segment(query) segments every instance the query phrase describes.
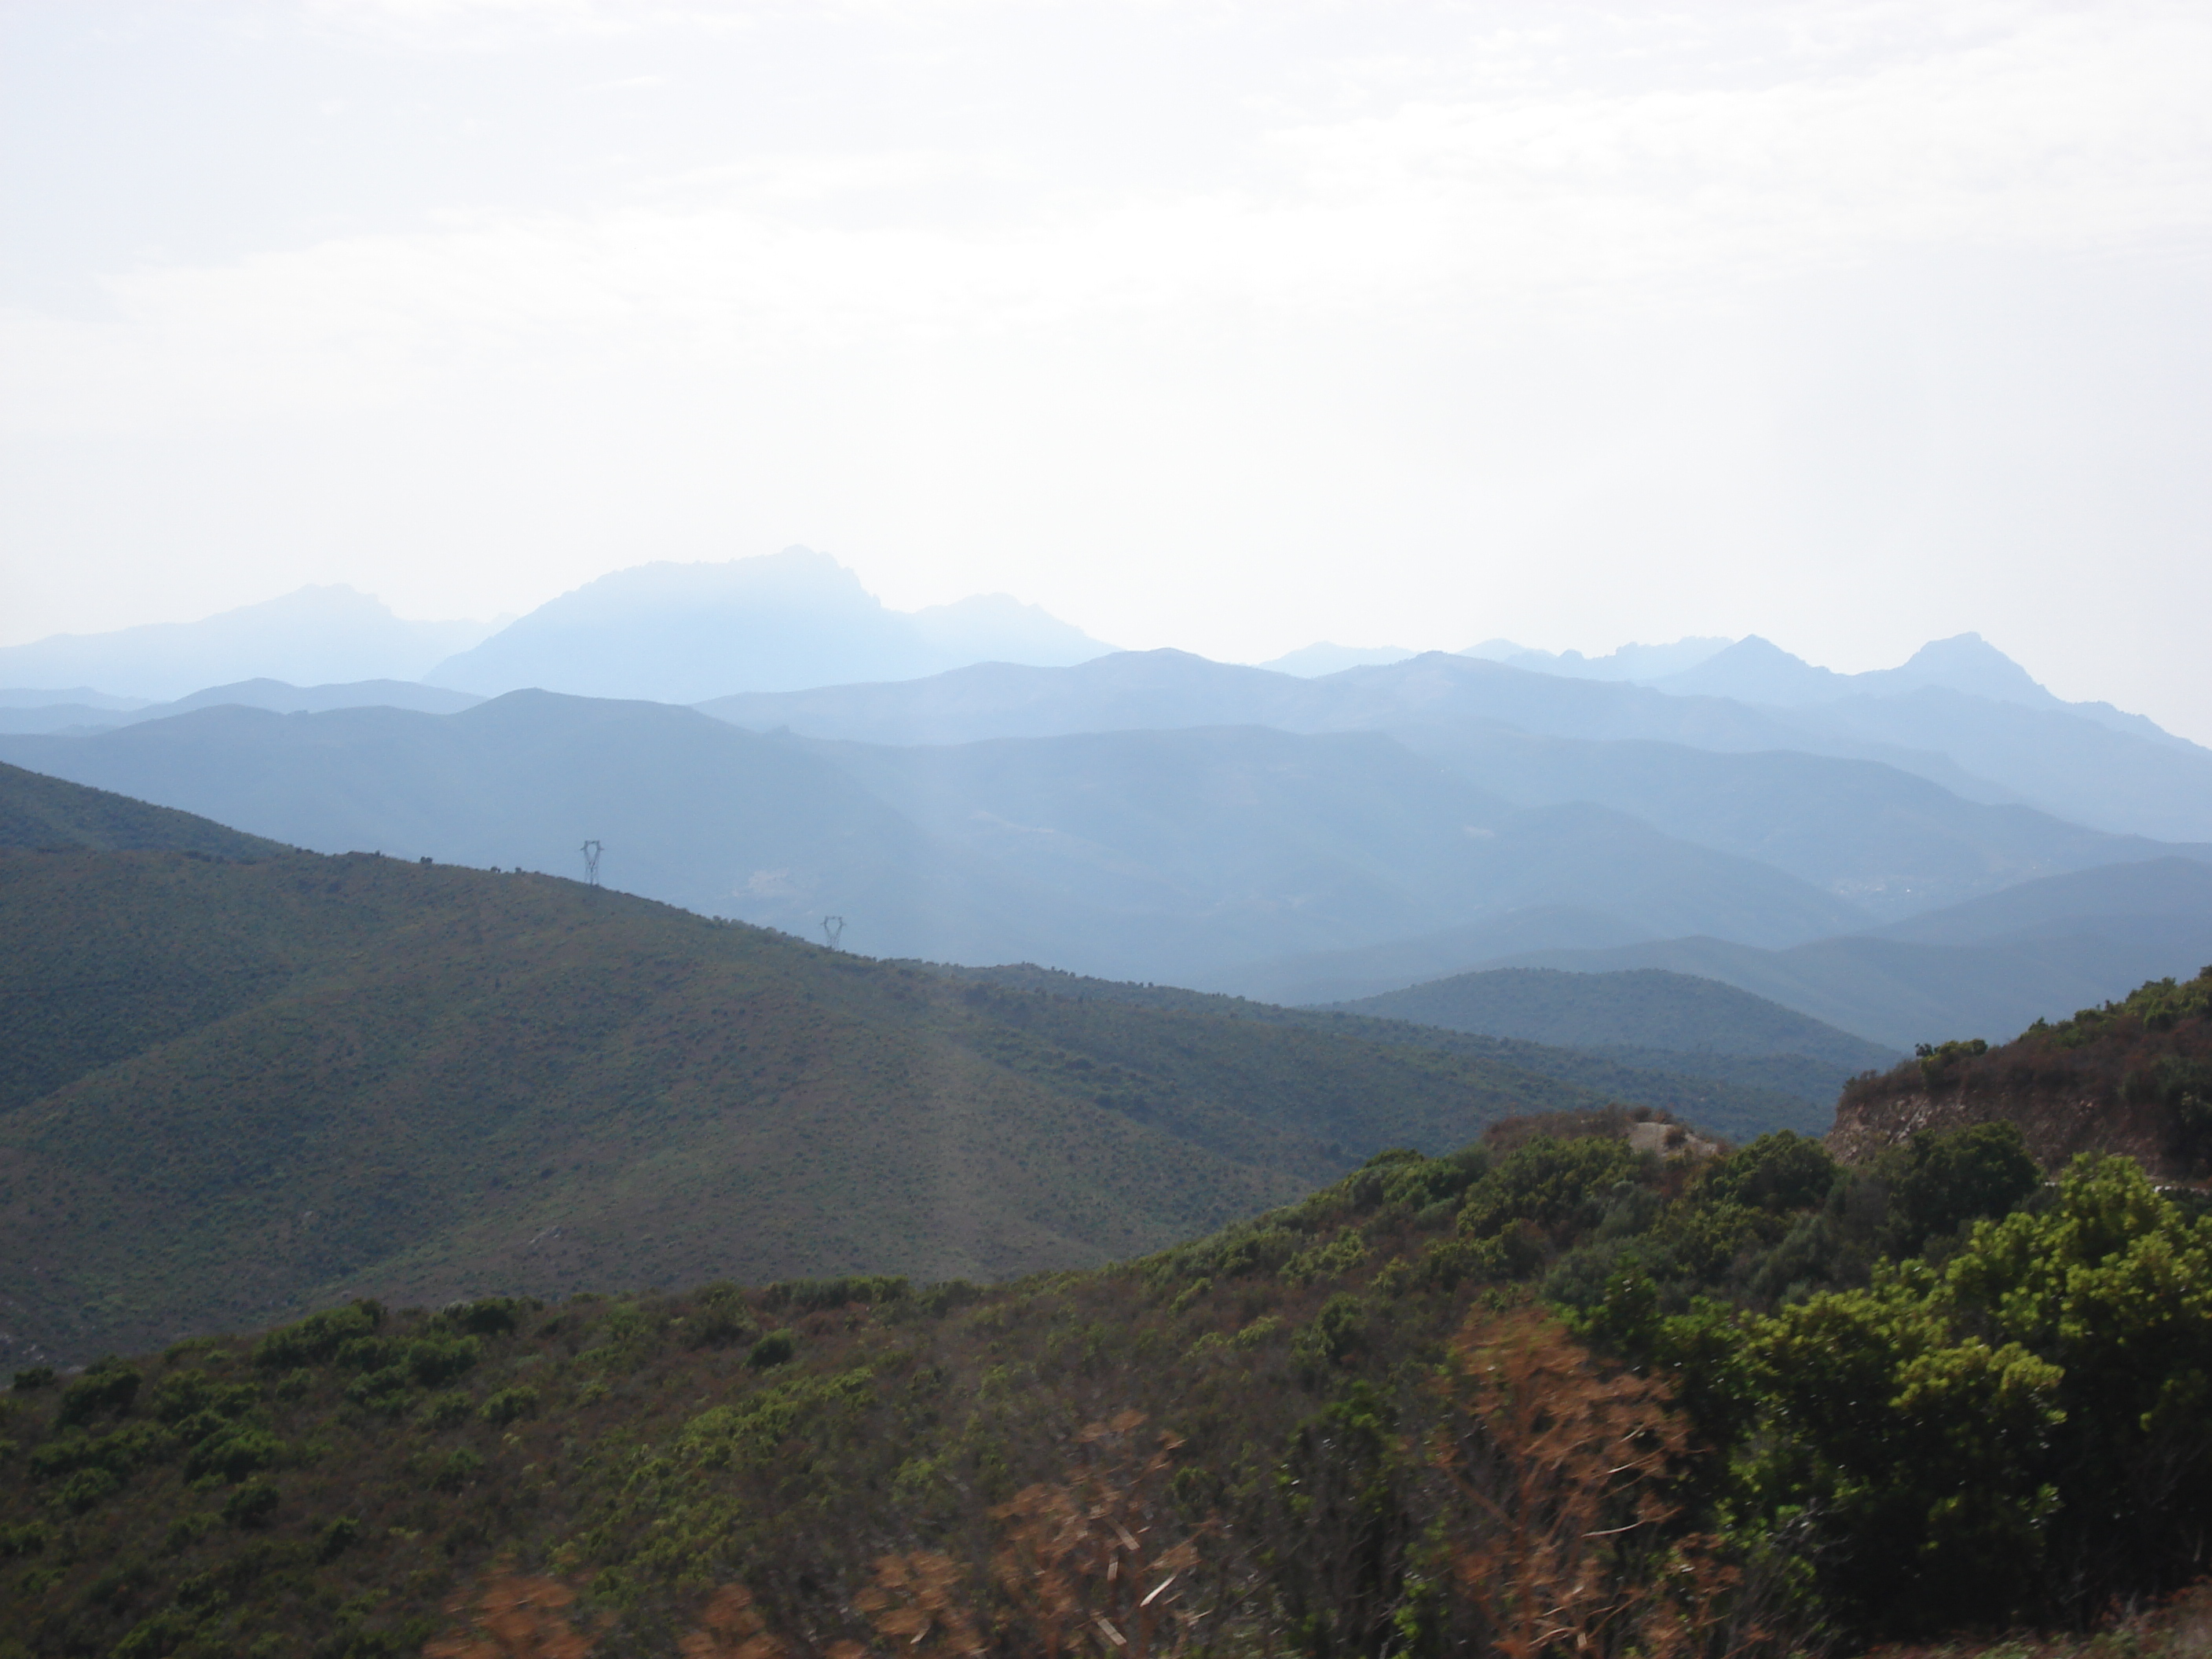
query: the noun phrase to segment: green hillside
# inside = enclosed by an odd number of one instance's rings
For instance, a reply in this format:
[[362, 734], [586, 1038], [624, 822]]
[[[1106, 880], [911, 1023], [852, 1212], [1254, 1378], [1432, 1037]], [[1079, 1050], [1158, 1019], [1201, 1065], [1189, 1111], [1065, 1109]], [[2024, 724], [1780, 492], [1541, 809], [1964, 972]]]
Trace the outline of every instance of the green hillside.
[[309, 1304], [362, 1292], [428, 1304], [490, 1291], [535, 1294], [857, 1271], [993, 1279], [1152, 1250], [1282, 1200], [1389, 1145], [1449, 1148], [1508, 1112], [1596, 1103], [1590, 1092], [1488, 1060], [1190, 1012], [1171, 1013], [959, 982], [550, 878], [432, 866], [368, 855], [284, 854], [246, 865], [167, 853], [0, 852], [0, 1013], [12, 1036], [0, 1073], [0, 1260], [21, 1266], [0, 1282], [0, 1325], [17, 1345], [72, 1357], [275, 1320]]
[[1342, 1005], [1346, 1011], [1572, 1047], [1611, 1047], [1732, 1055], [1796, 1055], [1817, 1061], [1842, 1079], [1893, 1062], [1895, 1053], [1784, 1006], [1720, 981], [1654, 968], [1600, 974], [1509, 968], [1459, 975]]
[[[978, 968], [924, 964], [930, 971], [967, 980], [1079, 1000], [1117, 1002], [1164, 1011], [1194, 1012], [1319, 1031], [1346, 1039], [1389, 1047], [1416, 1046], [1531, 1072], [1625, 1104], [1647, 1106], [1733, 1139], [1748, 1139], [1781, 1128], [1815, 1135], [1828, 1128], [1841, 1076], [1824, 1062], [1790, 1054], [1729, 1055], [1624, 1047], [1567, 1047], [1352, 1011], [1287, 1006], [1175, 987], [1104, 980], [1024, 963]], [[1889, 1058], [1886, 1052], [1862, 1044], [1876, 1057]]]
[[173, 850], [235, 860], [264, 859], [289, 850], [280, 844], [230, 829], [205, 818], [0, 763], [0, 847], [27, 848], [77, 847], [116, 850]]
[[1646, 1123], [1600, 1114], [1504, 1125], [1444, 1158], [1389, 1152], [1304, 1200], [1133, 1262], [989, 1287], [863, 1279], [410, 1308], [340, 1304], [260, 1335], [198, 1339], [64, 1377], [27, 1368], [0, 1401], [0, 1659], [670, 1655], [709, 1659], [1063, 1654], [1681, 1656], [1857, 1652], [1875, 1641], [2083, 1623], [2153, 1601], [2201, 1570], [2212, 1475], [2198, 1406], [2212, 1353], [2212, 1228], [2123, 1160], [2084, 1159], [2048, 1190], [2015, 1137], [1984, 1129], [1921, 1139], [1869, 1170], [1840, 1170], [1816, 1144], [1782, 1134], [1723, 1157], [1670, 1156]]

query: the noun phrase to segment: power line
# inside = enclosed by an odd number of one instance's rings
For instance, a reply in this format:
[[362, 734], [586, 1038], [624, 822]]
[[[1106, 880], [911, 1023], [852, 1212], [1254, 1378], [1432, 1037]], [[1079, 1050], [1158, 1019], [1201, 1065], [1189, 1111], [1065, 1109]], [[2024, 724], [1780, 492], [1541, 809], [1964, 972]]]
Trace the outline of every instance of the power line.
[[601, 842], [596, 839], [585, 841], [581, 848], [585, 862], [587, 885], [599, 887], [599, 867], [601, 854], [603, 849]]
[[823, 918], [822, 926], [829, 948], [834, 951], [840, 950], [842, 935], [845, 927], [845, 919], [840, 915], [830, 915]]

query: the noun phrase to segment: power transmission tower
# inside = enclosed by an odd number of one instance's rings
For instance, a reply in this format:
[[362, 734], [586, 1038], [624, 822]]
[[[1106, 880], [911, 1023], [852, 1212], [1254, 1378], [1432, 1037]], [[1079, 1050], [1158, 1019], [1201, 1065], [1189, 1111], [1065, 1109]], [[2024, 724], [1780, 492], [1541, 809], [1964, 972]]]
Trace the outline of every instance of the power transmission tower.
[[585, 861], [587, 884], [592, 887], [599, 886], [599, 868], [602, 844], [598, 839], [591, 839], [584, 842], [581, 849]]
[[838, 915], [830, 915], [823, 918], [822, 926], [829, 948], [834, 951], [840, 949], [842, 935], [845, 927], [845, 919]]

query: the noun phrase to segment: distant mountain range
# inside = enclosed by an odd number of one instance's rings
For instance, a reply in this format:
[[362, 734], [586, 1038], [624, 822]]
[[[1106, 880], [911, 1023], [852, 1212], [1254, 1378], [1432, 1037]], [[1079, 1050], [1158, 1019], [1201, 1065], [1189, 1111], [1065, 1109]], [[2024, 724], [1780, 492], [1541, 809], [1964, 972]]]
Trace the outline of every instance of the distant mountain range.
[[686, 702], [744, 690], [777, 690], [858, 680], [897, 680], [986, 660], [1048, 665], [1076, 663], [1114, 649], [1036, 608], [994, 593], [906, 613], [888, 609], [836, 559], [797, 545], [770, 556], [714, 562], [641, 564], [593, 580], [519, 617], [483, 623], [404, 622], [376, 599], [343, 586], [316, 586], [191, 623], [151, 625], [90, 635], [59, 635], [0, 651], [0, 709], [74, 704], [43, 726], [17, 719], [4, 730], [100, 724], [94, 712], [119, 712], [255, 680], [306, 685], [420, 680], [481, 696], [534, 687], [584, 695]]
[[[2212, 752], [2112, 710], [2092, 716], [2096, 705], [2033, 706], [1923, 684], [1897, 696], [1853, 697], [1815, 708], [1786, 708], [1630, 684], [1572, 678], [1440, 652], [1310, 679], [1164, 650], [1117, 654], [1059, 671], [984, 664], [915, 681], [717, 698], [699, 705], [710, 714], [752, 728], [896, 744], [1232, 724], [1266, 725], [1297, 732], [1388, 730], [1428, 747], [1463, 746], [1485, 726], [1533, 737], [1611, 743], [1641, 740], [1723, 754], [1777, 751], [1876, 762], [1936, 783], [1965, 801], [2031, 805], [2054, 817], [2114, 834], [2212, 842]], [[1962, 653], [1970, 664], [1992, 653], [1984, 647]]]
[[[1249, 726], [1161, 726], [943, 744], [878, 744], [752, 731], [672, 706], [516, 692], [446, 716], [380, 707], [290, 714], [219, 706], [93, 734], [0, 738], [0, 756], [43, 772], [191, 811], [290, 845], [573, 873], [586, 836], [605, 843], [605, 878], [627, 890], [814, 938], [825, 915], [845, 918], [844, 944], [863, 954], [973, 963], [1017, 961], [1295, 1003], [1341, 1001], [1486, 966], [1663, 967], [1737, 985], [1889, 1048], [2025, 1023], [2212, 957], [2212, 922], [2187, 897], [2212, 872], [2191, 850], [2083, 830], [2022, 807], [1975, 804], [1880, 763], [1623, 740], [1540, 739], [1447, 715], [1455, 690], [1523, 698], [1635, 696], [1629, 715], [1686, 702], [1638, 689], [1553, 679], [1462, 659], [1428, 658], [1316, 682], [1146, 653], [1062, 670], [975, 669], [911, 684], [772, 700], [864, 714], [893, 690], [908, 694], [902, 736], [935, 722], [1164, 721], [1213, 702], [1274, 719]], [[2001, 928], [1961, 902], [2024, 903], [2064, 876], [2079, 902]], [[1284, 730], [1334, 718], [1383, 729]], [[951, 692], [1012, 689], [1036, 695], [956, 700]], [[1423, 718], [1401, 735], [1386, 725], [1407, 707]]]
[[1261, 668], [1304, 678], [1317, 678], [1355, 667], [1385, 665], [1405, 660], [1420, 653], [1407, 648], [1392, 647], [1366, 647], [1340, 646], [1329, 641], [1319, 641], [1255, 665]]
[[499, 623], [405, 621], [374, 598], [343, 585], [307, 586], [282, 597], [189, 623], [151, 624], [96, 635], [62, 635], [0, 648], [0, 687], [52, 689], [75, 693], [84, 706], [95, 708], [139, 701], [169, 702], [209, 687], [259, 678], [310, 684], [382, 679], [414, 680], [495, 630]]
[[1504, 639], [1493, 639], [1464, 649], [1461, 654], [1500, 662], [1509, 665], [1571, 678], [1649, 684], [1692, 668], [1729, 647], [1733, 642], [1723, 637], [1692, 637], [1663, 644], [1628, 643], [1608, 653], [1591, 658], [1573, 648], [1558, 653], [1522, 646]]
[[1710, 938], [1677, 939], [1601, 949], [1528, 951], [1504, 958], [1508, 963], [1594, 972], [1657, 967], [1724, 981], [1893, 1047], [1967, 1037], [2008, 1042], [2039, 1018], [2058, 1019], [2123, 994], [2129, 978], [2191, 977], [2212, 957], [2212, 867], [2194, 860], [2165, 859], [2051, 877], [1857, 935], [1771, 951]]
[[207, 689], [165, 703], [132, 701], [127, 707], [102, 707], [75, 700], [0, 705], [0, 734], [86, 733], [165, 718], [204, 708], [241, 707], [281, 713], [325, 712], [343, 708], [381, 707], [441, 714], [455, 713], [483, 700], [476, 695], [414, 682], [384, 679], [301, 687], [279, 680], [261, 678]]
[[[2212, 958], [2185, 895], [2212, 853], [2212, 752], [2104, 704], [2064, 702], [1975, 635], [1931, 642], [1896, 669], [1836, 675], [1754, 637], [1628, 646], [1600, 659], [1491, 641], [1454, 653], [1316, 644], [1263, 667], [1220, 664], [1180, 651], [1119, 652], [1002, 595], [909, 613], [887, 609], [832, 558], [797, 547], [763, 559], [635, 567], [586, 585], [410, 676], [300, 684], [264, 675], [150, 701], [93, 676], [90, 641], [50, 641], [53, 685], [0, 693], [0, 756], [293, 844], [564, 872], [586, 837], [603, 841], [611, 884], [811, 937], [835, 915], [855, 951], [972, 964], [1012, 962], [1293, 1003], [1339, 1002], [1501, 965], [1667, 968], [1745, 988], [1889, 1048], [2033, 1018]], [[318, 590], [185, 629], [111, 636], [145, 685], [159, 666], [300, 623], [297, 652], [358, 624], [390, 647], [408, 625], [357, 593]], [[2033, 884], [2124, 867], [2159, 870], [2181, 908], [2097, 888], [2066, 930], [2039, 923], [2009, 944], [1892, 931]]]
[[1462, 750], [1473, 720], [1540, 737], [1660, 741], [1719, 752], [1770, 750], [1879, 761], [1981, 803], [2025, 805], [2087, 828], [2172, 841], [2212, 842], [2212, 753], [2106, 703], [2065, 703], [1975, 634], [1931, 642], [1896, 669], [1842, 675], [1807, 663], [1757, 636], [1630, 645], [1601, 658], [1540, 652], [1495, 639], [1454, 654], [1318, 643], [1249, 670], [1168, 652], [1121, 653], [1036, 608], [993, 594], [908, 613], [888, 609], [832, 557], [796, 545], [773, 556], [718, 562], [640, 564], [589, 582], [504, 625], [403, 623], [374, 600], [344, 587], [315, 588], [201, 621], [0, 647], [0, 732], [58, 732], [118, 724], [154, 702], [170, 712], [222, 699], [289, 710], [343, 704], [275, 697], [262, 682], [354, 691], [351, 700], [450, 712], [455, 705], [364, 682], [418, 681], [480, 697], [524, 688], [699, 705], [739, 725], [880, 743], [942, 742], [1170, 726], [1259, 723], [1304, 732], [1450, 724]]
[[815, 936], [823, 914], [848, 918], [847, 945], [867, 954], [972, 962], [1033, 960], [1109, 976], [1185, 981], [1292, 953], [1364, 945], [1431, 927], [1577, 902], [1602, 910], [1626, 939], [1705, 932], [1779, 946], [1865, 924], [1865, 913], [1769, 866], [1691, 845], [1602, 806], [1516, 808], [1379, 732], [1299, 734], [1254, 727], [1091, 734], [920, 750], [751, 733], [689, 709], [524, 692], [443, 717], [379, 708], [295, 714], [217, 708], [87, 737], [0, 739], [5, 757], [56, 775], [197, 812], [294, 845], [570, 872], [586, 836], [605, 841], [609, 882], [668, 902]]
[[426, 678], [434, 683], [489, 695], [531, 687], [588, 696], [690, 703], [733, 692], [786, 690], [854, 680], [905, 680], [983, 660], [1059, 666], [1106, 654], [1113, 649], [1039, 610], [998, 593], [907, 613], [889, 609], [863, 588], [855, 574], [829, 556], [796, 545], [774, 556], [717, 563], [642, 565], [602, 577], [538, 608], [480, 644], [439, 664]]

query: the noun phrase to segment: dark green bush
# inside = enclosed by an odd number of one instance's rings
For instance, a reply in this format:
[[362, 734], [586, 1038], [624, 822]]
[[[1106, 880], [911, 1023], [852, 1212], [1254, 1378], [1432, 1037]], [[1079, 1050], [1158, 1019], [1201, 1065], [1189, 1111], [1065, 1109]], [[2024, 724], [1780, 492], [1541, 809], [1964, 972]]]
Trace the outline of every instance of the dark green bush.
[[1365, 1302], [1351, 1292], [1340, 1292], [1329, 1297], [1310, 1322], [1300, 1328], [1292, 1339], [1292, 1356], [1306, 1367], [1315, 1369], [1332, 1364], [1352, 1352], [1359, 1345], [1368, 1311]]
[[1547, 1229], [1568, 1220], [1590, 1197], [1632, 1176], [1643, 1160], [1625, 1140], [1595, 1137], [1565, 1139], [1541, 1134], [1503, 1157], [1474, 1185], [1460, 1213], [1459, 1230], [1476, 1239], [1496, 1236], [1522, 1223]]
[[94, 1466], [81, 1468], [59, 1487], [55, 1494], [55, 1503], [70, 1513], [82, 1513], [113, 1495], [123, 1485], [122, 1480], [114, 1471], [104, 1467]]
[[376, 1335], [353, 1336], [337, 1345], [331, 1362], [340, 1367], [361, 1372], [370, 1372], [387, 1369], [401, 1362], [408, 1345], [399, 1339]]
[[17, 1370], [13, 1375], [12, 1388], [15, 1391], [24, 1392], [40, 1389], [52, 1385], [56, 1375], [53, 1367], [40, 1365]]
[[280, 1502], [280, 1492], [273, 1484], [264, 1481], [251, 1481], [240, 1486], [230, 1495], [222, 1506], [221, 1513], [224, 1522], [235, 1528], [250, 1528], [264, 1525]]
[[384, 1415], [397, 1417], [406, 1409], [412, 1389], [412, 1376], [404, 1366], [394, 1366], [362, 1376], [347, 1386], [344, 1397], [350, 1403]]
[[453, 1392], [436, 1395], [425, 1403], [416, 1415], [416, 1421], [428, 1430], [442, 1430], [466, 1419], [471, 1413], [471, 1402], [465, 1394]]
[[179, 1553], [193, 1547], [217, 1524], [217, 1517], [210, 1512], [198, 1511], [179, 1516], [170, 1522], [165, 1536], [164, 1547], [171, 1554]]
[[200, 1370], [185, 1370], [166, 1378], [155, 1388], [149, 1403], [151, 1414], [162, 1422], [178, 1425], [201, 1416], [216, 1419], [236, 1419], [254, 1407], [259, 1402], [259, 1390], [250, 1384], [228, 1384], [214, 1382]]
[[463, 1446], [455, 1449], [441, 1463], [433, 1482], [439, 1490], [448, 1492], [458, 1492], [471, 1482], [484, 1467], [484, 1459], [471, 1448]]
[[2212, 1162], [2212, 1061], [2175, 1054], [2163, 1055], [2151, 1072], [2151, 1084], [2158, 1097], [2174, 1115], [2168, 1152], [2188, 1164], [2201, 1167]]
[[485, 1421], [501, 1425], [507, 1424], [520, 1418], [535, 1414], [540, 1404], [540, 1392], [532, 1387], [515, 1386], [497, 1391], [486, 1399], [480, 1413]]
[[118, 1367], [90, 1372], [63, 1391], [57, 1421], [62, 1426], [82, 1425], [105, 1410], [119, 1412], [128, 1410], [143, 1379], [136, 1370]]
[[739, 1287], [725, 1280], [703, 1287], [696, 1294], [697, 1310], [687, 1322], [686, 1340], [691, 1347], [721, 1346], [755, 1337], [759, 1331]]
[[1338, 1187], [1338, 1194], [1343, 1203], [1358, 1214], [1376, 1209], [1387, 1200], [1392, 1177], [1403, 1166], [1425, 1164], [1429, 1160], [1416, 1149], [1394, 1147], [1376, 1153]]
[[480, 1344], [473, 1336], [446, 1339], [433, 1337], [417, 1340], [407, 1346], [404, 1363], [410, 1377], [419, 1386], [433, 1387], [464, 1374], [478, 1362]]
[[1915, 1053], [1923, 1085], [1933, 1091], [1955, 1080], [1960, 1063], [1987, 1054], [1990, 1046], [1984, 1039], [1948, 1041], [1939, 1045], [1917, 1044]]
[[1772, 1212], [1799, 1210], [1823, 1202], [1838, 1177], [1838, 1167], [1820, 1142], [1784, 1131], [1761, 1136], [1747, 1146], [1715, 1162], [1701, 1176], [1698, 1190], [1701, 1195]]
[[1917, 1255], [1929, 1238], [1954, 1233], [1965, 1221], [2005, 1215], [2042, 1186], [2042, 1174], [2015, 1125], [1992, 1121], [1946, 1133], [1921, 1131], [1885, 1164], [1891, 1187], [1884, 1242], [1891, 1255]]
[[137, 1423], [94, 1437], [76, 1433], [58, 1436], [36, 1449], [29, 1461], [34, 1475], [44, 1479], [87, 1468], [100, 1467], [124, 1479], [139, 1467], [162, 1458], [174, 1448], [175, 1440], [168, 1432], [151, 1424]]
[[321, 1311], [292, 1325], [270, 1331], [257, 1343], [252, 1352], [252, 1364], [265, 1370], [287, 1369], [328, 1361], [347, 1340], [374, 1334], [383, 1324], [384, 1310], [380, 1304], [362, 1298], [344, 1308]]
[[285, 1459], [286, 1449], [283, 1442], [265, 1429], [244, 1425], [198, 1443], [187, 1455], [184, 1469], [188, 1480], [211, 1475], [233, 1483], [256, 1471], [276, 1466]]
[[361, 1523], [356, 1518], [347, 1516], [333, 1520], [325, 1528], [317, 1543], [316, 1558], [319, 1562], [327, 1563], [334, 1559], [358, 1540], [362, 1529]]
[[723, 1346], [756, 1336], [759, 1328], [743, 1309], [711, 1304], [687, 1321], [686, 1332], [688, 1345], [693, 1347]]
[[858, 1304], [875, 1304], [902, 1299], [910, 1292], [909, 1279], [898, 1276], [848, 1276], [827, 1279], [781, 1281], [768, 1285], [761, 1293], [762, 1306], [772, 1310], [811, 1311]]
[[542, 1304], [518, 1298], [491, 1297], [450, 1304], [441, 1312], [440, 1321], [458, 1332], [483, 1335], [504, 1334], [518, 1329], [522, 1314]]
[[794, 1357], [796, 1350], [794, 1336], [791, 1331], [785, 1329], [767, 1334], [753, 1345], [747, 1357], [747, 1364], [755, 1369], [767, 1369], [787, 1363]]
[[181, 1650], [198, 1632], [199, 1613], [179, 1607], [165, 1608], [133, 1627], [113, 1649], [109, 1659], [155, 1659]]

